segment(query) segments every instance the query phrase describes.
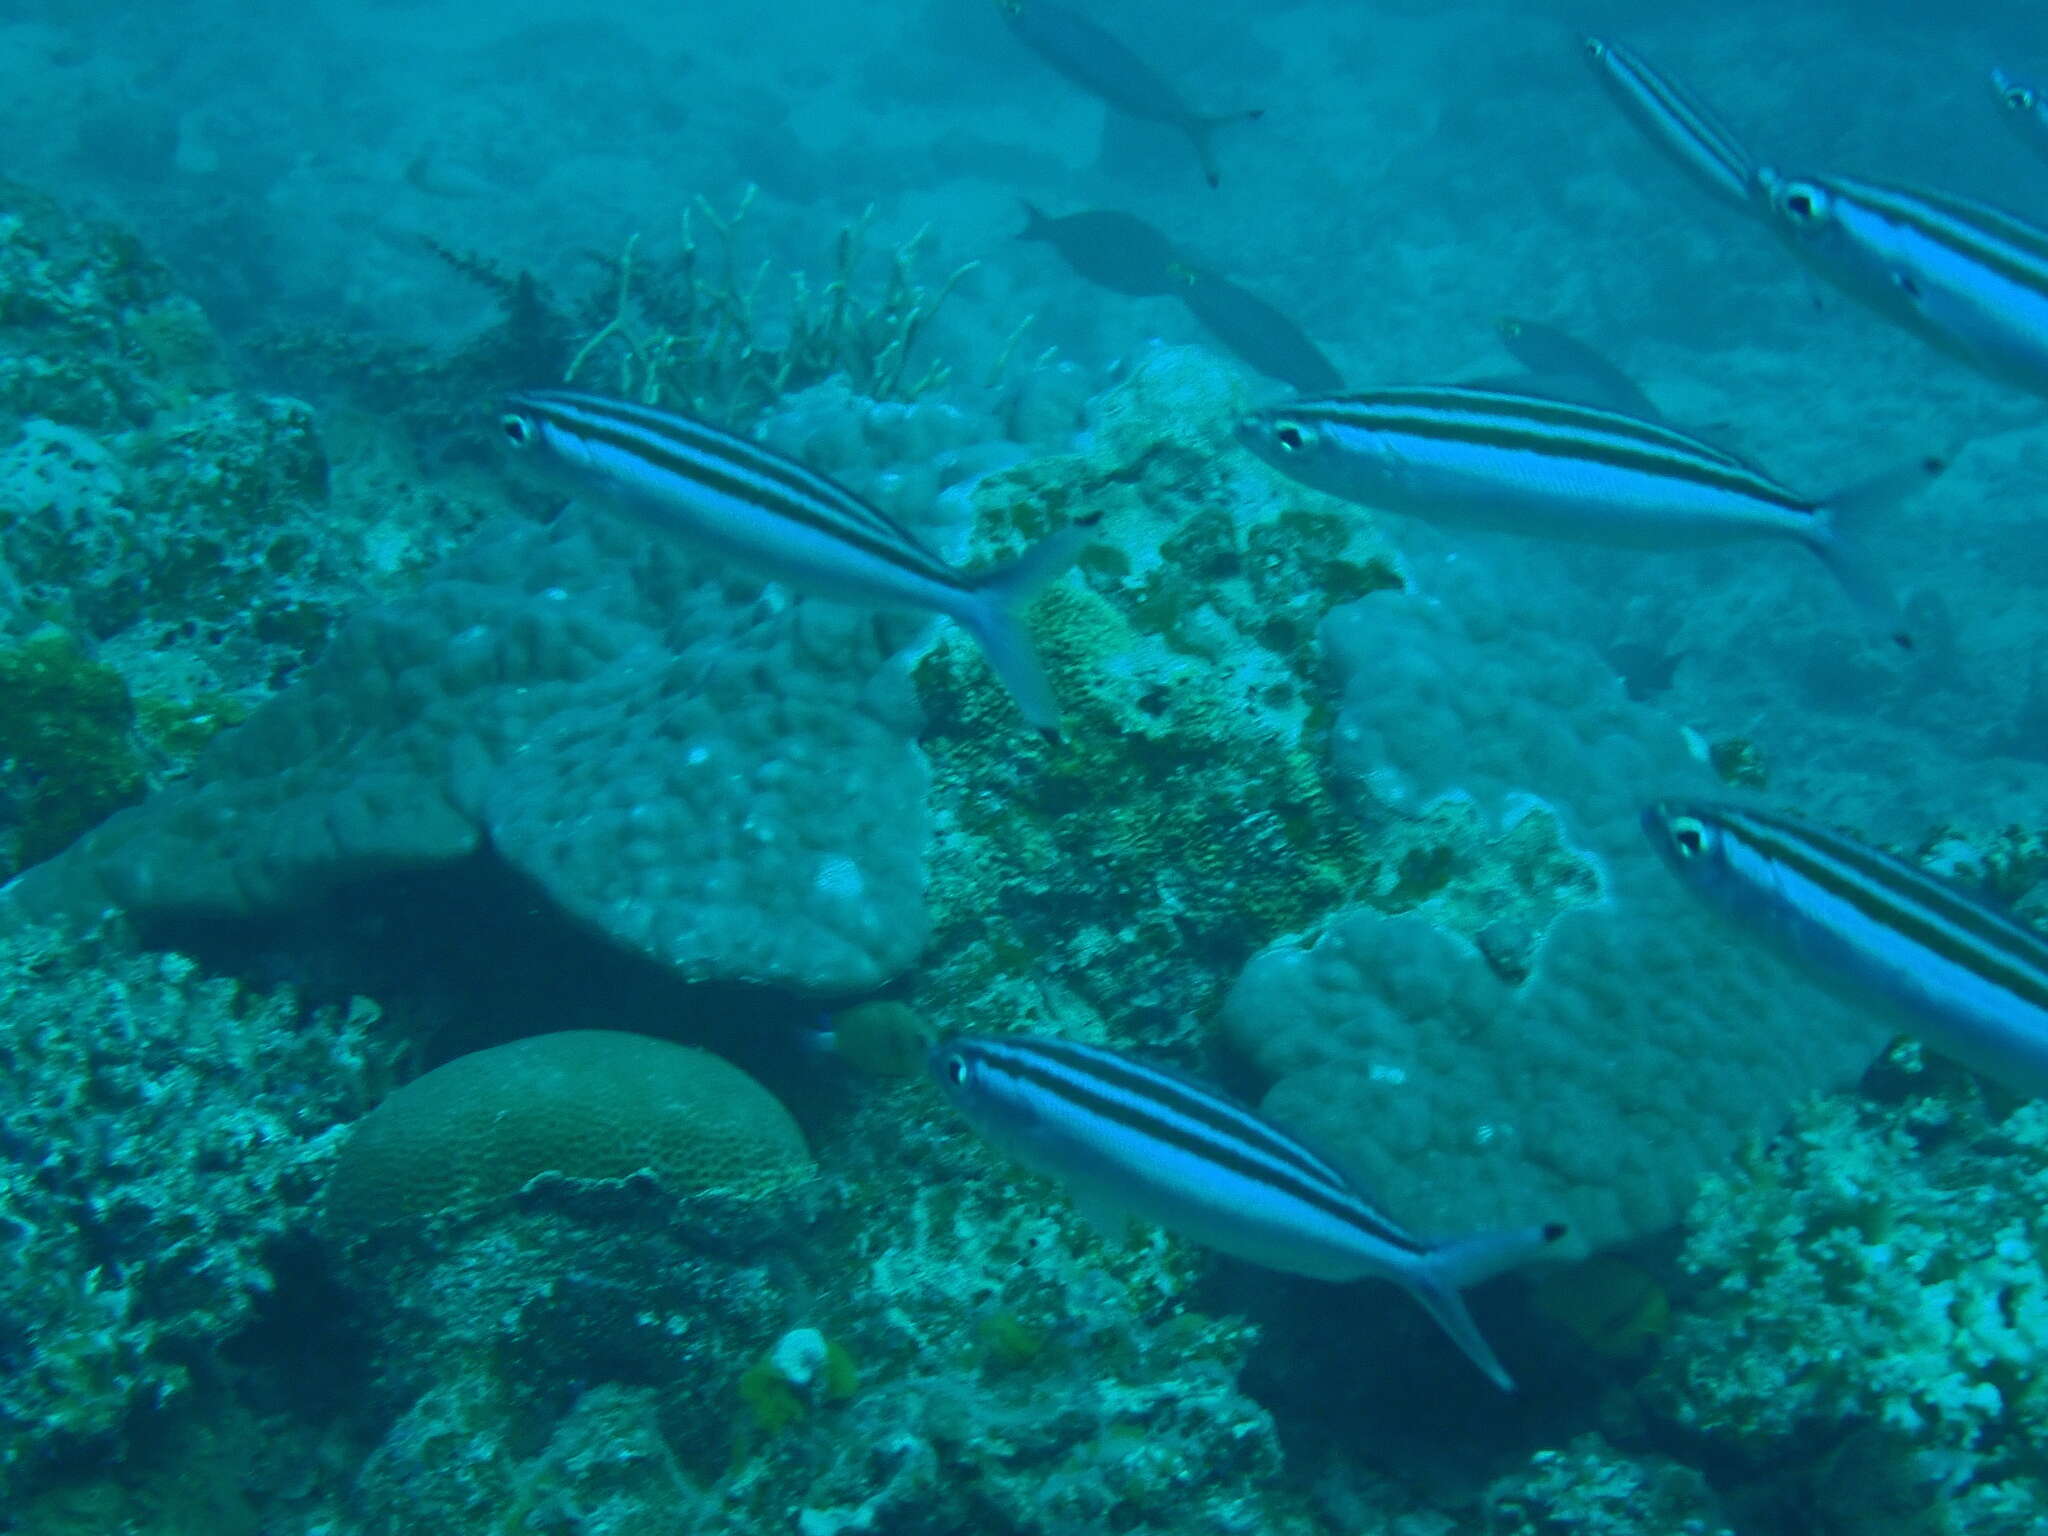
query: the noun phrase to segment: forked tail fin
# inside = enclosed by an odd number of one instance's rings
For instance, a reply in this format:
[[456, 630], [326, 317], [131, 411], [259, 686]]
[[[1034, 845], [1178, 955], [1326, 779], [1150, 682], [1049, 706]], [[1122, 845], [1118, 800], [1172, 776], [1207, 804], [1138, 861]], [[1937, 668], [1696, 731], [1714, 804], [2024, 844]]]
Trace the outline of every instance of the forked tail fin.
[[973, 588], [973, 603], [957, 616], [980, 643], [995, 674], [1014, 695], [1029, 724], [1052, 739], [1059, 735], [1059, 712], [1051, 688], [1024, 622], [1022, 610], [1039, 589], [1068, 568], [1088, 541], [1101, 517], [1099, 513], [1080, 519], [1045, 538], [1013, 562], [977, 576]]
[[1895, 592], [1864, 550], [1864, 528], [1943, 474], [1954, 457], [1953, 452], [1923, 457], [1835, 494], [1818, 508], [1815, 534], [1809, 544], [1838, 580], [1854, 604], [1897, 645], [1909, 649], [1914, 642], [1905, 627]]
[[1565, 1227], [1555, 1223], [1538, 1227], [1482, 1232], [1433, 1249], [1423, 1267], [1406, 1281], [1410, 1291], [1467, 1357], [1503, 1391], [1514, 1391], [1514, 1383], [1481, 1333], [1466, 1307], [1459, 1291], [1521, 1264], [1564, 1238]]

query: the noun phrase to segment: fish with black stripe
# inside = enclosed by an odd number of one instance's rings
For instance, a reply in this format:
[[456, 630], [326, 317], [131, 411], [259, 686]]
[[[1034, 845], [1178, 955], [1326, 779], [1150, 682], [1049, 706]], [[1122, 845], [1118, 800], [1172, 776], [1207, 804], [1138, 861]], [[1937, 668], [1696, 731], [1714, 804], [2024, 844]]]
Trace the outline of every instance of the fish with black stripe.
[[1149, 1220], [1211, 1249], [1269, 1268], [1336, 1283], [1380, 1277], [1405, 1287], [1484, 1374], [1505, 1391], [1514, 1385], [1463, 1304], [1459, 1291], [1538, 1256], [1566, 1235], [1559, 1223], [1485, 1232], [1439, 1245], [1426, 1244], [1378, 1210], [1343, 1173], [1273, 1123], [1205, 1084], [1102, 1048], [1045, 1037], [956, 1035], [935, 1045], [930, 1066], [943, 1093], [986, 1139], [1030, 1168], [1064, 1183], [1083, 1210], [1099, 1218]]
[[2031, 151], [2044, 160], [2048, 160], [2048, 95], [2033, 83], [2017, 78], [2001, 68], [1993, 68], [1989, 77], [1994, 99], [2002, 116]]
[[1973, 199], [1834, 176], [1788, 176], [1760, 167], [1756, 185], [1781, 237], [1804, 263], [1864, 305], [1995, 378], [2048, 397], [2048, 229]]
[[1753, 201], [1754, 159], [1719, 117], [1677, 80], [1656, 70], [1644, 58], [1617, 42], [1589, 35], [1580, 37], [1581, 48], [1600, 81], [1629, 121], [1696, 184], [1715, 199], [1754, 217], [1758, 211]]
[[1641, 817], [1648, 838], [1674, 875], [1709, 906], [1758, 935], [1823, 982], [1861, 1002], [1881, 1005], [1905, 1021], [1926, 1045], [2027, 1096], [2048, 1093], [2048, 939], [2003, 912], [1908, 861], [1793, 815], [1729, 803], [1666, 799], [1648, 806]]
[[597, 395], [551, 390], [513, 394], [504, 401], [499, 430], [506, 443], [571, 476], [573, 483], [610, 492], [618, 504], [657, 530], [695, 542], [748, 569], [809, 593], [866, 606], [923, 610], [950, 617], [972, 633], [1034, 728], [1057, 735], [1058, 707], [1020, 615], [1035, 590], [1070, 566], [1089, 536], [1092, 516], [1053, 533], [1012, 563], [969, 576], [942, 559], [895, 519], [828, 477], [760, 444], [687, 416]]
[[1624, 547], [1676, 549], [1768, 538], [1798, 543], [1820, 557], [1858, 606], [1900, 645], [1910, 645], [1894, 595], [1861, 551], [1856, 534], [1858, 524], [1925, 486], [1946, 468], [1946, 460], [1929, 456], [1821, 500], [1801, 496], [1732, 453], [1664, 424], [1593, 406], [1501, 388], [1451, 385], [1389, 388], [1285, 403], [1251, 412], [1238, 425], [1239, 442], [1288, 476], [1332, 495], [1439, 523]]

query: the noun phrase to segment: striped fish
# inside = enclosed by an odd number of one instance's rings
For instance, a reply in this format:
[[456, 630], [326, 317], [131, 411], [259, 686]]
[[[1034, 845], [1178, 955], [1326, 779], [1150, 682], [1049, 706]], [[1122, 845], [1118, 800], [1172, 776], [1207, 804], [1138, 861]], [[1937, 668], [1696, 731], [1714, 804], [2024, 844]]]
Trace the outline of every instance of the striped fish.
[[1806, 265], [1867, 306], [1991, 376], [2048, 396], [2048, 231], [2004, 211], [1969, 199], [1836, 177], [1783, 176], [1770, 168], [1758, 169], [1758, 189], [1780, 235]]
[[887, 514], [825, 476], [759, 444], [693, 418], [609, 398], [566, 391], [535, 391], [507, 397], [499, 425], [506, 443], [617, 497], [620, 503], [659, 530], [688, 538], [758, 573], [813, 593], [862, 605], [927, 610], [952, 618], [973, 634], [1034, 728], [1057, 735], [1058, 710], [1019, 613], [1033, 591], [1069, 566], [1086, 540], [1093, 517], [1053, 533], [1014, 563], [969, 577], [942, 559]]
[[1634, 125], [1709, 195], [1750, 215], [1757, 213], [1751, 189], [1756, 163], [1718, 116], [1673, 79], [1660, 73], [1630, 49], [1599, 37], [1582, 36], [1581, 48], [1604, 87]]
[[1488, 1232], [1438, 1246], [1424, 1244], [1374, 1207], [1341, 1172], [1267, 1120], [1204, 1084], [1106, 1050], [1055, 1039], [1018, 1036], [953, 1036], [934, 1047], [930, 1065], [943, 1092], [986, 1139], [1024, 1164], [1066, 1184], [1083, 1210], [1099, 1218], [1150, 1220], [1210, 1248], [1268, 1268], [1334, 1282], [1383, 1277], [1407, 1288], [1482, 1372], [1505, 1391], [1513, 1384], [1463, 1305], [1458, 1291], [1525, 1262], [1565, 1236], [1561, 1224]]
[[2048, 99], [2039, 88], [2010, 75], [2002, 69], [1993, 68], [1989, 78], [1995, 100], [2004, 118], [2027, 146], [2039, 157], [2048, 160]]
[[1946, 882], [1901, 859], [1792, 816], [1737, 805], [1668, 800], [1649, 805], [1642, 817], [1647, 836], [1675, 874], [1709, 905], [1759, 933], [1822, 980], [1862, 1001], [1889, 1004], [1927, 1045], [2026, 1095], [2048, 1094], [2048, 944], [2040, 935]]
[[1803, 498], [1723, 449], [1660, 423], [1592, 406], [1505, 389], [1465, 385], [1396, 388], [1289, 402], [1250, 413], [1239, 424], [1240, 442], [1286, 475], [1330, 494], [1437, 522], [1628, 547], [1681, 548], [1756, 539], [1791, 540], [1818, 554], [1858, 605], [1902, 645], [1910, 645], [1888, 586], [1869, 567], [1853, 539], [1856, 524], [1927, 484], [1946, 467], [1942, 459], [1926, 458], [1820, 501]]

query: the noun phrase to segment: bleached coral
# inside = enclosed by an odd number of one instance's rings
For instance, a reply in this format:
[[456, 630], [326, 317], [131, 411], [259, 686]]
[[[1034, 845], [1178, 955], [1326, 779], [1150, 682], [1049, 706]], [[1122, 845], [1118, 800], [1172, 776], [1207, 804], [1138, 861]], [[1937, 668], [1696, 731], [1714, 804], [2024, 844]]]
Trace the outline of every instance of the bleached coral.
[[1679, 1302], [1675, 1328], [1649, 1385], [1650, 1400], [1677, 1422], [1753, 1459], [1823, 1443], [1852, 1428], [1872, 1436], [1894, 1485], [1959, 1494], [1967, 1486], [1990, 1504], [1989, 1488], [2017, 1481], [2039, 1499], [2047, 1470], [2039, 1451], [2048, 1428], [2048, 1267], [2041, 1258], [2048, 1233], [2048, 1105], [2037, 1101], [1996, 1117], [1962, 1089], [1889, 1107], [1849, 1097], [1814, 1100], [1783, 1135], [1749, 1155], [1740, 1171], [1709, 1179], [1689, 1214], [1683, 1262], [1701, 1288]]
[[344, 1013], [303, 1008], [288, 992], [264, 996], [203, 975], [177, 954], [139, 958], [29, 930], [0, 938], [0, 1285], [0, 1493], [16, 1493], [54, 1458], [118, 1447], [136, 1417], [181, 1397], [270, 1289], [269, 1247], [301, 1223], [332, 1144], [327, 1132], [365, 1107], [387, 1065], [368, 1035], [377, 1011], [365, 1002]]

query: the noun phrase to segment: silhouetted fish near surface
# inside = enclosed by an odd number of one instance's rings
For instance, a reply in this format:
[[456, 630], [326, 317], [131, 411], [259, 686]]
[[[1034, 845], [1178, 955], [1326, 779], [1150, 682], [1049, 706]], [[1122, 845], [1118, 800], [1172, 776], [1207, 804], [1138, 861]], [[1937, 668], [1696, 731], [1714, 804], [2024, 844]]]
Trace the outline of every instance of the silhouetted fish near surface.
[[1756, 185], [1782, 239], [1805, 264], [1869, 307], [1993, 377], [2048, 397], [2048, 230], [1992, 206], [1966, 198], [1832, 176], [1788, 176], [1760, 167]]
[[2027, 1096], [2048, 1094], [2048, 939], [1985, 902], [1903, 859], [1794, 816], [1736, 804], [1667, 800], [1648, 806], [1641, 819], [1649, 840], [1674, 874], [1708, 905], [1764, 938], [1819, 980], [1862, 1001], [1878, 1001], [1899, 1012], [1927, 1045]]
[[1538, 321], [1515, 317], [1502, 317], [1495, 328], [1506, 350], [1536, 377], [1559, 376], [1584, 380], [1592, 389], [1587, 399], [1592, 403], [1649, 420], [1661, 420], [1661, 412], [1628, 375], [1597, 350], [1557, 328]]
[[1207, 182], [1213, 187], [1220, 183], [1210, 138], [1215, 126], [1259, 117], [1263, 109], [1211, 115], [1201, 115], [1188, 106], [1176, 89], [1123, 43], [1082, 14], [1039, 0], [996, 0], [1005, 20], [1021, 41], [1060, 74], [1125, 115], [1166, 124], [1184, 134], [1194, 146]]
[[648, 527], [697, 543], [748, 569], [825, 597], [869, 606], [930, 611], [954, 619], [972, 634], [1032, 725], [1050, 736], [1058, 731], [1058, 709], [1022, 618], [1022, 609], [1038, 588], [1070, 566], [1088, 538], [1092, 517], [1053, 532], [1011, 564], [968, 576], [941, 558], [893, 518], [829, 478], [756, 442], [692, 418], [625, 401], [551, 389], [508, 396], [500, 420], [501, 435], [512, 448], [537, 456], [575, 482], [610, 492]]
[[1164, 234], [1133, 215], [1111, 210], [1093, 210], [1057, 218], [1047, 216], [1026, 200], [1023, 205], [1028, 222], [1017, 239], [1049, 243], [1076, 274], [1096, 285], [1130, 297], [1153, 297], [1176, 291], [1185, 284], [1175, 274], [1176, 254]]
[[1513, 1384], [1464, 1306], [1459, 1291], [1538, 1256], [1566, 1234], [1558, 1224], [1483, 1232], [1441, 1244], [1426, 1244], [1384, 1215], [1343, 1173], [1269, 1120], [1202, 1083], [1105, 1049], [1044, 1037], [962, 1035], [939, 1042], [929, 1061], [941, 1091], [987, 1140], [1028, 1167], [1063, 1182], [1084, 1212], [1107, 1224], [1134, 1218], [1156, 1223], [1202, 1245], [1267, 1268], [1337, 1283], [1379, 1277], [1407, 1288], [1476, 1366], [1505, 1391]]
[[1250, 413], [1238, 425], [1239, 442], [1284, 474], [1333, 495], [1442, 524], [1625, 547], [1675, 549], [1771, 538], [1795, 541], [1820, 557], [1856, 604], [1899, 645], [1911, 645], [1889, 586], [1867, 564], [1854, 537], [1855, 525], [1925, 486], [1947, 468], [1944, 458], [1924, 458], [1821, 501], [1802, 497], [1731, 453], [1660, 423], [1560, 400], [1469, 386], [1423, 386], [1385, 389], [1289, 402]]
[[2039, 157], [2048, 161], [2048, 95], [2035, 85], [2012, 76], [2002, 69], [1994, 68], [1990, 74], [1990, 83], [2001, 114], [2021, 140]]
[[1191, 314], [1225, 346], [1252, 367], [1304, 394], [1323, 394], [1343, 388], [1343, 380], [1335, 367], [1293, 321], [1263, 300], [1221, 276], [1191, 271], [1177, 291]]

